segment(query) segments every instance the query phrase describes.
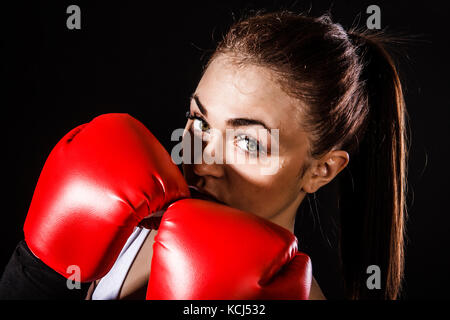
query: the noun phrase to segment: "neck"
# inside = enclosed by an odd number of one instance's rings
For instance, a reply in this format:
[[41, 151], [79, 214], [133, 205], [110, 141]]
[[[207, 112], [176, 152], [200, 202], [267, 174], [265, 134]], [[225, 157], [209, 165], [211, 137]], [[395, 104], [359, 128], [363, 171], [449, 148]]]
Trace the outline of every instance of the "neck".
[[300, 195], [285, 208], [281, 211], [269, 219], [272, 222], [294, 233], [295, 220], [297, 212], [297, 210], [305, 195], [306, 194], [302, 192]]

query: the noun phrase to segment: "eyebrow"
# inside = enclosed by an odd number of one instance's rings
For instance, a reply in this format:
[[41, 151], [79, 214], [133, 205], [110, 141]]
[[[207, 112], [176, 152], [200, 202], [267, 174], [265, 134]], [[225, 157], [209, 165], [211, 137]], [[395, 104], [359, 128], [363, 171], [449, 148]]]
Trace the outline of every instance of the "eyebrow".
[[190, 100], [194, 99], [198, 107], [203, 115], [207, 116], [207, 111], [203, 104], [201, 103], [197, 94], [192, 94], [190, 98]]
[[[227, 125], [234, 127], [257, 125], [263, 126], [264, 128], [270, 132], [271, 128], [264, 123], [263, 121], [255, 119], [243, 118], [233, 118], [226, 121]], [[191, 96], [191, 100], [193, 99], [196, 103], [198, 107], [203, 115], [207, 116], [207, 110], [205, 106], [201, 103], [197, 94], [192, 94]]]

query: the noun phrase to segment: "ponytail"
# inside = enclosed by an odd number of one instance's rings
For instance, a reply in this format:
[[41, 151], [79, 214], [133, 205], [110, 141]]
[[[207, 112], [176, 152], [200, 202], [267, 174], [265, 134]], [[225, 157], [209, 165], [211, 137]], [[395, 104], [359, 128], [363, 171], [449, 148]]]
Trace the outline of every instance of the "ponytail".
[[[405, 202], [406, 188], [407, 145], [406, 122], [407, 115], [400, 80], [392, 58], [385, 49], [385, 39], [378, 34], [349, 32], [349, 38], [354, 45], [363, 66], [362, 78], [365, 88], [369, 111], [365, 130], [356, 152], [352, 155], [348, 166], [339, 177], [340, 190], [341, 236], [340, 246], [346, 292], [347, 297], [351, 299], [396, 299], [400, 292], [404, 266], [404, 245], [406, 210]], [[380, 273], [380, 288], [369, 288], [368, 283], [374, 271], [367, 268], [373, 265], [378, 266]]]
[[[266, 67], [275, 72], [284, 91], [301, 102], [298, 106], [301, 111], [300, 124], [306, 132], [310, 133], [310, 157], [319, 159], [335, 147], [350, 153], [350, 163], [337, 177], [340, 189], [340, 249], [347, 297], [353, 299], [367, 298], [386, 299], [396, 299], [399, 293], [403, 276], [406, 176], [406, 113], [401, 84], [393, 60], [385, 49], [386, 41], [395, 40], [379, 34], [361, 33], [354, 30], [347, 32], [340, 24], [334, 23], [328, 14], [315, 18], [283, 10], [255, 15], [236, 22], [230, 29], [219, 44], [211, 60], [219, 54], [232, 54], [237, 63], [250, 63]], [[377, 265], [381, 273], [379, 289], [370, 290], [367, 286], [368, 266]]]

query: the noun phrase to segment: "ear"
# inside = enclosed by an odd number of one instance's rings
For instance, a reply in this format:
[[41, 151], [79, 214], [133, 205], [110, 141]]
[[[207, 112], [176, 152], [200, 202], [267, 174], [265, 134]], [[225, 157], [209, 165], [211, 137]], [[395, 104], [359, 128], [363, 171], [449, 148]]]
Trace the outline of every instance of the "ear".
[[307, 193], [314, 193], [321, 187], [333, 180], [336, 175], [346, 167], [349, 161], [349, 155], [346, 151], [340, 150], [332, 150], [320, 159], [316, 161], [308, 170], [309, 171], [305, 176], [302, 189]]

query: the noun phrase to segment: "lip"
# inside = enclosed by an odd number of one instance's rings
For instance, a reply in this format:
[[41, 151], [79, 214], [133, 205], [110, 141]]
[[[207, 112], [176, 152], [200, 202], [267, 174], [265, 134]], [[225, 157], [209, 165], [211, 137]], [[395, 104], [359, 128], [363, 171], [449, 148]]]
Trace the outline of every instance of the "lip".
[[210, 201], [225, 205], [225, 203], [219, 200], [214, 196], [208, 192], [202, 189], [198, 188], [194, 186], [189, 186], [189, 188], [191, 192], [192, 197], [195, 198]]

